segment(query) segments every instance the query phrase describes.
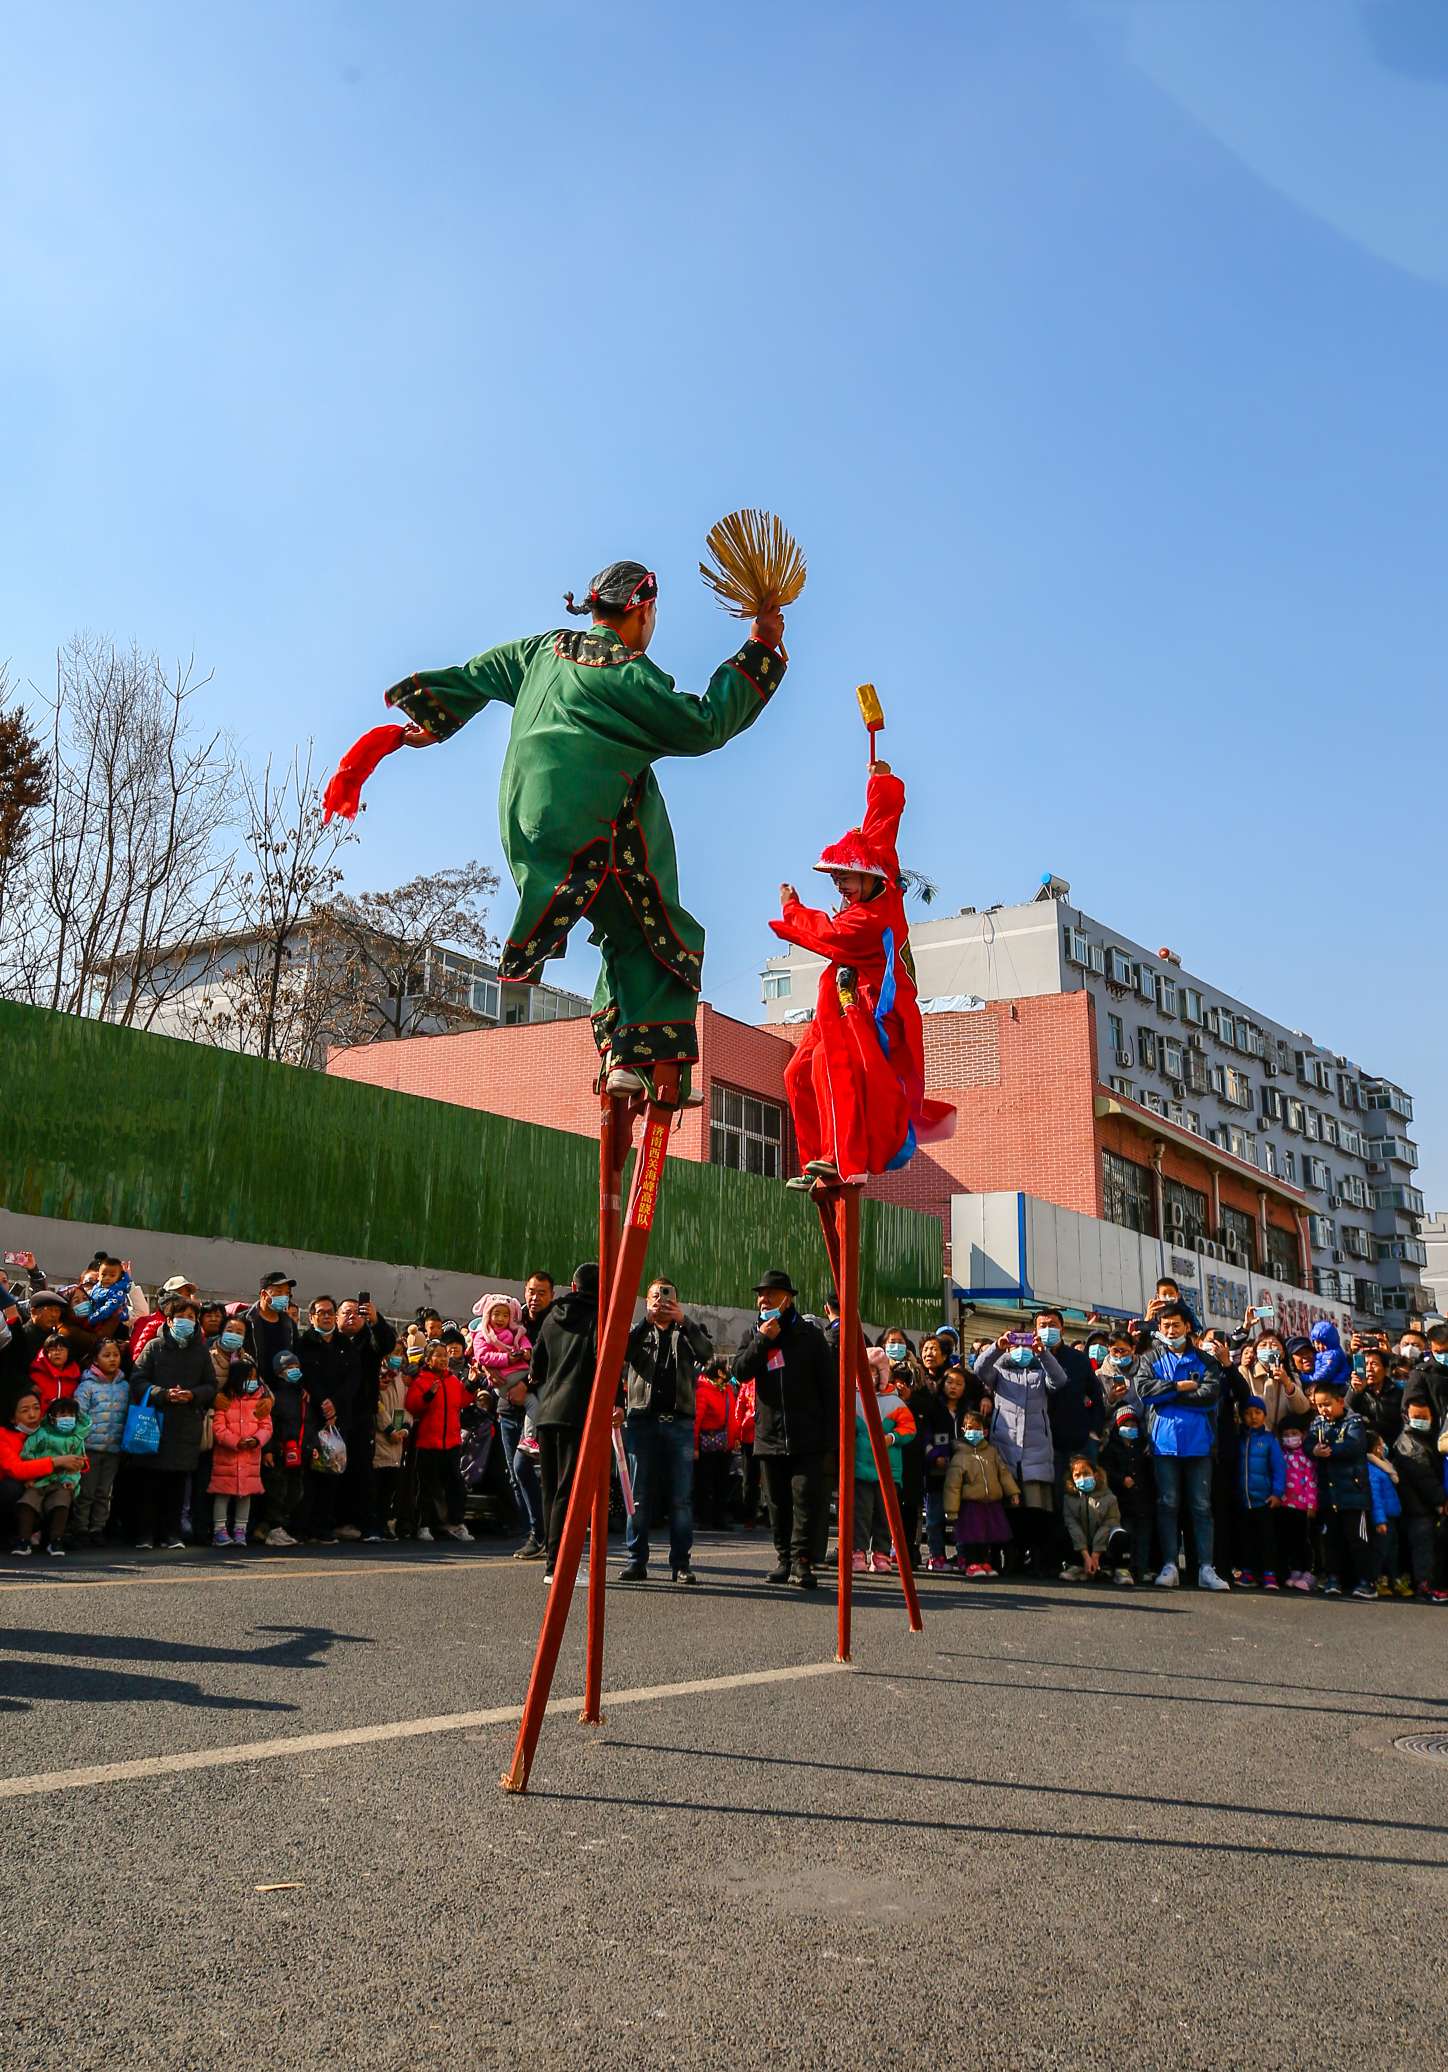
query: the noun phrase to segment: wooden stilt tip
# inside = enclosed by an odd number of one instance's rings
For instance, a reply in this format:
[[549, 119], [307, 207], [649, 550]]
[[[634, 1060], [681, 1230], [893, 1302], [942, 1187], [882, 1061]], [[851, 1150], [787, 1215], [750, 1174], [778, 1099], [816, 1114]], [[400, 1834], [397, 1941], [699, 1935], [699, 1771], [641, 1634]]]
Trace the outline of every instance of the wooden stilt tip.
[[518, 1795], [526, 1795], [526, 1781], [516, 1770], [502, 1773], [499, 1779], [499, 1788], [508, 1793]]

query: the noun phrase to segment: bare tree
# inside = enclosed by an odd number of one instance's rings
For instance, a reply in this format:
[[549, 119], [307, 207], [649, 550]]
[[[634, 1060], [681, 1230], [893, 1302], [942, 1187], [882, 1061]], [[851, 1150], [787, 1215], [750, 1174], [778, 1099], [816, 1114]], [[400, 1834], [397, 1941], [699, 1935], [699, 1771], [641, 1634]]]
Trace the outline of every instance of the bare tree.
[[7, 667], [0, 663], [0, 916], [8, 910], [8, 887], [21, 870], [33, 826], [48, 794], [49, 770], [23, 709], [9, 704], [11, 689]]
[[188, 994], [186, 1034], [266, 1058], [302, 1065], [317, 1065], [335, 1034], [345, 981], [338, 955], [329, 950], [318, 921], [342, 883], [336, 852], [356, 835], [347, 823], [324, 823], [320, 787], [313, 779], [313, 744], [307, 743], [278, 774], [269, 761], [259, 776], [243, 770], [238, 787], [244, 810], [231, 928], [214, 946], [201, 991]]
[[7, 890], [7, 926], [0, 936], [0, 987], [23, 999], [67, 1012], [100, 1014], [127, 1025], [150, 1026], [167, 999], [194, 974], [194, 961], [216, 933], [232, 877], [224, 832], [232, 804], [234, 752], [227, 734], [196, 725], [192, 702], [210, 678], [194, 676], [194, 658], [168, 671], [157, 656], [91, 636], [77, 636], [57, 654], [54, 692], [47, 696], [43, 746], [51, 782]]
[[497, 950], [488, 930], [486, 901], [498, 890], [497, 873], [477, 861], [419, 876], [392, 891], [335, 895], [321, 918], [329, 958], [340, 982], [335, 1020], [342, 1040], [357, 1044], [433, 1030], [476, 1026], [488, 1019], [473, 1004], [471, 974], [448, 964], [447, 950], [461, 951], [467, 958], [490, 958]]

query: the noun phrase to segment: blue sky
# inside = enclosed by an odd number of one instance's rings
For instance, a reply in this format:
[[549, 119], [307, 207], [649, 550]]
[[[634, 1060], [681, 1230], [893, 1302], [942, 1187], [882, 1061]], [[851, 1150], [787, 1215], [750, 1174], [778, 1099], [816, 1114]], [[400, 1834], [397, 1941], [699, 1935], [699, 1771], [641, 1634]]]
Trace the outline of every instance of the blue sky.
[[[1052, 868], [1090, 911], [1414, 1091], [1429, 1203], [1448, 1204], [1441, 808], [1448, 331], [1448, 11], [1435, 0], [958, 0], [956, 5], [530, 5], [56, 5], [11, 23], [0, 103], [5, 483], [0, 519], [0, 653], [35, 678], [73, 628], [101, 629], [214, 667], [213, 705], [257, 751], [313, 734], [328, 759], [377, 716], [380, 690], [405, 671], [559, 622], [559, 594], [617, 555], [646, 559], [664, 584], [656, 658], [695, 690], [735, 639], [694, 573], [708, 524], [743, 502], [777, 508], [810, 555], [810, 585], [791, 618], [788, 684], [754, 730], [710, 761], [664, 767], [688, 901], [711, 931], [705, 993], [751, 1019], [776, 888], [857, 816], [864, 753], [852, 686], [871, 677], [887, 703], [885, 748], [912, 788], [904, 851], [953, 905], [1022, 898]], [[486, 715], [450, 746], [383, 769], [348, 870], [359, 887], [498, 850], [494, 802], [503, 723]], [[586, 951], [560, 975], [589, 982]]]

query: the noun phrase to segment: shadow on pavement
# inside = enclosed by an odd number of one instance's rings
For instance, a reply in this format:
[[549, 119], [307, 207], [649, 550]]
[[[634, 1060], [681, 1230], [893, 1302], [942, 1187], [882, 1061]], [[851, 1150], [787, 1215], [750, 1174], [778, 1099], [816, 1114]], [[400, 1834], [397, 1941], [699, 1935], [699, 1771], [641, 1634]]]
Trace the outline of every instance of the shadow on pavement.
[[1117, 1846], [1149, 1852], [1168, 1850], [1194, 1854], [1328, 1865], [1357, 1864], [1378, 1868], [1448, 1871], [1448, 1860], [1425, 1860], [1422, 1855], [1390, 1856], [1352, 1850], [1314, 1849], [1182, 1836], [1077, 1830], [1040, 1825], [1013, 1825], [994, 1820], [969, 1822], [761, 1805], [726, 1805], [652, 1795], [646, 1797], [530, 1788], [529, 1797], [536, 1801], [659, 1812], [675, 1811], [720, 1819], [795, 1823], [810, 1827], [913, 1832], [994, 1840], [1007, 1838], [1056, 1843]]
[[0, 1662], [0, 1709], [28, 1709], [38, 1702], [95, 1704], [114, 1703], [137, 1704], [163, 1702], [187, 1708], [244, 1712], [295, 1713], [298, 1705], [256, 1697], [235, 1697], [209, 1692], [193, 1681], [101, 1669], [86, 1665], [49, 1662]]
[[[1386, 1712], [1363, 1705], [1311, 1705], [1270, 1698], [1230, 1698], [1151, 1689], [1138, 1691], [1093, 1688], [1079, 1683], [1044, 1684], [1025, 1680], [1012, 1681], [1000, 1678], [937, 1676], [916, 1672], [897, 1672], [860, 1669], [855, 1674], [884, 1681], [910, 1681], [937, 1684], [955, 1684], [965, 1688], [1093, 1697], [1116, 1702], [1138, 1702], [1147, 1704], [1254, 1709], [1316, 1714], [1345, 1719], [1360, 1717], [1378, 1721], [1422, 1721], [1422, 1711]], [[1034, 1666], [1023, 1658], [1011, 1657], [1008, 1662], [997, 1661], [994, 1666]], [[1107, 1672], [1151, 1678], [1151, 1670]]]
[[326, 1627], [270, 1625], [254, 1628], [257, 1633], [286, 1635], [285, 1639], [254, 1650], [147, 1636], [79, 1633], [41, 1629], [0, 1628], [0, 1645], [10, 1652], [139, 1663], [241, 1664], [261, 1668], [320, 1668], [334, 1643], [369, 1646], [375, 1644], [367, 1636], [343, 1634]]
[[[1321, 1696], [1334, 1695], [1360, 1700], [1375, 1699], [1390, 1703], [1408, 1703], [1430, 1707], [1448, 1705], [1448, 1697], [1419, 1695], [1400, 1691], [1388, 1693], [1291, 1683], [1260, 1676], [1232, 1677], [1210, 1672], [1169, 1671], [1117, 1665], [1070, 1663], [1050, 1659], [1012, 1656], [1010, 1661], [1022, 1665], [1090, 1673], [1148, 1677], [1153, 1680], [1240, 1685], [1256, 1688], [1294, 1691], [1300, 1694]], [[1000, 1657], [942, 1650], [938, 1654], [942, 1660], [989, 1662], [993, 1666], [1000, 1666]]]
[[1064, 1784], [937, 1773], [792, 1756], [764, 1755], [757, 1752], [643, 1743], [605, 1736], [605, 1745], [623, 1751], [681, 1757], [690, 1760], [813, 1770], [853, 1777], [871, 1777], [915, 1783], [1180, 1810], [1295, 1822], [1314, 1822], [1336, 1829], [1347, 1826], [1424, 1835], [1448, 1840], [1448, 1826], [1332, 1810], [1319, 1812], [1298, 1806], [1240, 1804]]

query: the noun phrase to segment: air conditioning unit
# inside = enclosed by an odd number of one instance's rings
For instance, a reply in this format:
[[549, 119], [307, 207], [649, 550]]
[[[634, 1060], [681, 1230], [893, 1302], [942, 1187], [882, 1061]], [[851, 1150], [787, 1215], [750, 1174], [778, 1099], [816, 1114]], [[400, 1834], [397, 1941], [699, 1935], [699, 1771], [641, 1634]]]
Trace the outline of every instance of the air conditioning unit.
[[1169, 1201], [1166, 1205], [1166, 1218], [1168, 1230], [1179, 1232], [1185, 1230], [1185, 1212], [1183, 1207], [1179, 1202]]
[[1344, 1254], [1340, 1249], [1335, 1249], [1330, 1253], [1334, 1264], [1343, 1264]]
[[1133, 1065], [1133, 1056], [1130, 1048], [1118, 1049], [1115, 1053], [1116, 1062], [1119, 1068], [1127, 1069]]
[[1263, 1059], [1264, 1069], [1267, 1075], [1276, 1077], [1280, 1068], [1273, 1058], [1264, 1055]]
[[1222, 1247], [1210, 1239], [1198, 1238], [1196, 1242], [1196, 1250], [1203, 1256], [1219, 1262], [1225, 1262], [1225, 1255]]
[[1238, 1234], [1233, 1231], [1224, 1231], [1220, 1241], [1224, 1251], [1235, 1260], [1239, 1256], [1242, 1250]]
[[1204, 1051], [1206, 1047], [1204, 1037], [1196, 1031], [1190, 1031], [1186, 1039], [1189, 1047], [1199, 1052]]
[[1178, 1079], [1174, 1079], [1169, 1082], [1171, 1093], [1174, 1099], [1181, 1100], [1186, 1092], [1184, 1082]]

